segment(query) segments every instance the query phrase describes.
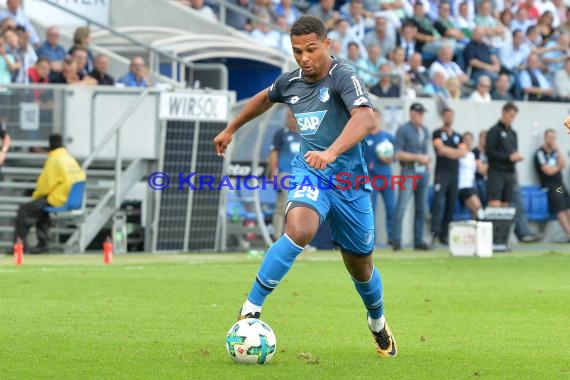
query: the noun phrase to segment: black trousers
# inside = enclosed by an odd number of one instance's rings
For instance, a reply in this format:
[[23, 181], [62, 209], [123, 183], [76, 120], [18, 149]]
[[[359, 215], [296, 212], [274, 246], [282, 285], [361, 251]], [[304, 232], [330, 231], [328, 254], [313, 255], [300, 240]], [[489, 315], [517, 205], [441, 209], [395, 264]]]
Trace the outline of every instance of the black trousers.
[[18, 236], [22, 239], [25, 249], [29, 247], [27, 243], [26, 237], [30, 229], [35, 223], [38, 242], [38, 246], [44, 247], [49, 245], [49, 231], [51, 224], [49, 213], [44, 211], [45, 207], [50, 206], [45, 196], [36, 200], [20, 205], [17, 214], [14, 241]]
[[434, 198], [432, 208], [431, 231], [432, 233], [437, 235], [442, 239], [447, 239], [449, 223], [453, 220], [454, 211], [458, 197], [458, 174], [447, 172], [445, 173], [436, 173], [434, 184]]

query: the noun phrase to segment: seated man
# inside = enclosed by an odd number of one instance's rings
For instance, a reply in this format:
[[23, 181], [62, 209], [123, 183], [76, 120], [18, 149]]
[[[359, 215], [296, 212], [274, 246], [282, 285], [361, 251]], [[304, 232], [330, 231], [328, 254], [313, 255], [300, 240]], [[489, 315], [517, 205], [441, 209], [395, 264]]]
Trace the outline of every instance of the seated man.
[[564, 169], [566, 165], [565, 153], [560, 150], [556, 142], [556, 132], [552, 129], [547, 129], [544, 135], [544, 144], [537, 151], [535, 155], [535, 167], [540, 179], [541, 187], [548, 189], [549, 212], [556, 214], [559, 222], [567, 236], [561, 242], [570, 242], [570, 196], [567, 189], [562, 182], [562, 177], [561, 173]]
[[130, 71], [126, 75], [119, 79], [119, 83], [127, 87], [139, 87], [144, 88], [149, 87], [145, 78], [146, 71], [145, 73], [146, 68], [145, 63], [142, 57], [136, 56], [131, 59], [130, 67]]
[[552, 84], [539, 68], [541, 64], [538, 55], [533, 53], [529, 55], [527, 62], [527, 70], [521, 72], [519, 79], [520, 86], [525, 94], [528, 95], [528, 101], [554, 101], [554, 90]]
[[[48, 251], [50, 219], [49, 214], [43, 210], [48, 206], [59, 207], [66, 203], [71, 187], [75, 182], [84, 181], [86, 177], [84, 172], [78, 163], [63, 146], [62, 135], [54, 134], [49, 136], [49, 153], [41, 173], [36, 182], [36, 188], [32, 195], [33, 201], [20, 205], [18, 212], [15, 226], [14, 241], [19, 237], [23, 242], [25, 251], [31, 253], [39, 253]], [[30, 228], [35, 222], [38, 241], [38, 246], [33, 249], [29, 249], [26, 237]]]

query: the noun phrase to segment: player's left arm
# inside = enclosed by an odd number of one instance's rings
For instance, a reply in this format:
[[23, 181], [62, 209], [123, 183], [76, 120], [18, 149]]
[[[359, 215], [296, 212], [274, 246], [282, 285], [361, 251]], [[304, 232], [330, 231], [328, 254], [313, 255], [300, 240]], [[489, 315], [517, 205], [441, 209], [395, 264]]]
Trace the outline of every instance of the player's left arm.
[[325, 169], [328, 164], [334, 162], [338, 156], [346, 151], [364, 139], [375, 128], [373, 112], [371, 108], [367, 106], [357, 107], [352, 109], [350, 119], [337, 139], [324, 151], [310, 151], [305, 154], [305, 159], [308, 165], [317, 169]]

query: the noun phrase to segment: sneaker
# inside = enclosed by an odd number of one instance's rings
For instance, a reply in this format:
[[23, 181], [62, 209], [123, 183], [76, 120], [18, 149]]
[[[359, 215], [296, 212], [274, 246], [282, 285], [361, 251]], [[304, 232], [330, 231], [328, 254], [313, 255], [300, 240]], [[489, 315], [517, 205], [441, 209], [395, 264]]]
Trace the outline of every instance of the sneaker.
[[422, 243], [415, 244], [414, 249], [417, 250], [422, 251], [426, 251], [431, 250], [431, 247], [427, 244], [424, 242], [420, 242]]
[[392, 245], [393, 252], [394, 251], [400, 251], [401, 249], [401, 245], [398, 243], [394, 242]]
[[377, 354], [381, 357], [395, 357], [397, 353], [396, 342], [387, 323], [386, 322], [383, 329], [376, 333], [376, 332], [371, 331], [375, 341]]
[[250, 313], [252, 312], [245, 314], [247, 315], [242, 315], [241, 310], [240, 308], [240, 310], [238, 313], [238, 317], [237, 319], [238, 321], [250, 318], [256, 319], [260, 319], [260, 312]]
[[521, 238], [521, 242], [525, 243], [529, 243], [536, 242], [543, 239], [544, 235], [539, 233], [538, 234], [530, 235], [526, 235]]

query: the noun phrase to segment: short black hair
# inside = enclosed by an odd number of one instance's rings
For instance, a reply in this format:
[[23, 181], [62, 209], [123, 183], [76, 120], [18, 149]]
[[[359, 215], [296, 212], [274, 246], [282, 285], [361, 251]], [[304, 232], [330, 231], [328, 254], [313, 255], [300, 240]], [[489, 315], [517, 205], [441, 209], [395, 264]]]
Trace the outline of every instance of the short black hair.
[[513, 110], [518, 113], [518, 107], [512, 102], [508, 102], [503, 106], [502, 111], [505, 112], [513, 111]]
[[555, 129], [551, 128], [547, 128], [549, 129], [546, 129], [544, 133], [544, 137], [546, 137], [547, 134], [552, 133], [556, 133]]
[[462, 137], [465, 138], [467, 136], [471, 136], [469, 137], [474, 138], [473, 133], [469, 131], [468, 131], [464, 133]]
[[314, 33], [318, 39], [324, 40], [327, 36], [327, 31], [325, 26], [323, 22], [320, 18], [314, 16], [308, 15], [302, 15], [299, 19], [295, 21], [291, 27], [290, 32], [290, 36], [297, 36], [308, 35]]
[[50, 151], [63, 147], [63, 140], [61, 135], [59, 134], [51, 134], [49, 137], [49, 149]]

